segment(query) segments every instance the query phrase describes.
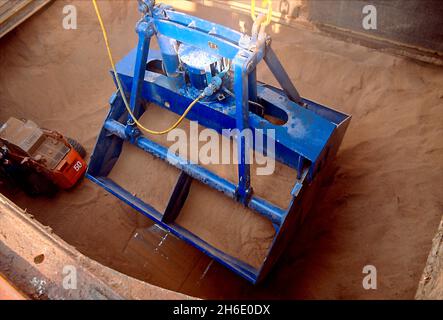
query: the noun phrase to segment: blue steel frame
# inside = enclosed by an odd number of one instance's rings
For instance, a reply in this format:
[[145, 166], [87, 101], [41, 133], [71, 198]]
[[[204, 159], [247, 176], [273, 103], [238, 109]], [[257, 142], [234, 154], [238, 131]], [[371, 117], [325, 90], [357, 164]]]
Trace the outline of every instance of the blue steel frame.
[[[253, 283], [262, 279], [278, 256], [279, 248], [285, 237], [282, 231], [290, 228], [296, 216], [301, 215], [301, 204], [306, 207], [302, 196], [322, 169], [333, 157], [337, 151], [350, 120], [349, 116], [300, 97], [270, 45], [269, 38], [251, 50], [239, 46], [242, 34], [223, 26], [175, 11], [161, 4], [151, 9], [137, 25], [136, 30], [139, 37], [138, 46], [116, 65], [126, 95], [130, 95], [130, 106], [134, 116], [139, 117], [144, 111], [142, 105], [146, 102], [152, 102], [180, 115], [194, 98], [183, 88], [183, 82], [146, 69], [150, 62], [163, 61], [159, 51], [149, 49], [152, 35], [159, 34], [213, 53], [232, 60], [234, 75], [234, 96], [221, 101], [200, 101], [186, 117], [220, 133], [225, 129], [264, 129], [265, 135], [268, 129], [275, 129], [275, 158], [296, 170], [298, 175], [292, 191], [292, 199], [287, 208], [282, 208], [254, 195], [250, 180], [250, 167], [246, 160], [248, 149], [257, 145], [248, 146], [244, 134], [237, 137], [239, 160], [237, 186], [197, 164], [188, 162], [142, 134], [127, 113], [119, 92], [114, 93], [110, 101], [111, 109], [105, 121], [91, 158], [87, 174], [90, 179], [153, 220], [172, 233], [193, 245]], [[275, 239], [261, 268], [257, 269], [218, 250], [173, 222], [186, 198], [192, 179], [200, 181], [236, 200], [272, 221], [276, 231]], [[165, 213], [161, 213], [117, 184], [107, 177], [119, 156], [124, 141], [131, 143], [143, 150], [170, 163], [182, 171]], [[282, 90], [256, 82], [256, 66], [261, 60], [265, 61], [281, 86]], [[268, 114], [283, 118], [288, 121], [283, 125], [275, 125], [249, 110], [249, 100], [261, 102]]]

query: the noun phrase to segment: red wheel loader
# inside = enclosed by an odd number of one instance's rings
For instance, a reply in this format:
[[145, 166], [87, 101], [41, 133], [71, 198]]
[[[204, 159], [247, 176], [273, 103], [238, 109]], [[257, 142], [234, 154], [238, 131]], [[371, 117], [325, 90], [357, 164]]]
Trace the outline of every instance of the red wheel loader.
[[56, 131], [41, 128], [31, 120], [20, 120], [12, 117], [0, 127], [0, 179], [3, 183], [7, 183], [21, 188], [29, 195], [33, 196], [40, 195], [53, 195], [59, 189], [71, 189], [83, 176], [87, 167], [84, 157], [86, 153], [84, 148], [76, 141], [70, 138], [66, 138]]

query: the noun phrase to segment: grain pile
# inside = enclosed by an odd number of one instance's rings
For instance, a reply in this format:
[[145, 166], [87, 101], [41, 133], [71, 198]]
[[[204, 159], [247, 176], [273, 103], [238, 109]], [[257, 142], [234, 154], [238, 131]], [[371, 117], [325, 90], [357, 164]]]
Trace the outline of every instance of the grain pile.
[[[53, 199], [30, 199], [21, 194], [11, 194], [12, 199], [85, 254], [100, 262], [144, 280], [196, 296], [218, 298], [395, 298], [413, 298], [431, 245], [431, 241], [442, 215], [443, 199], [443, 75], [442, 68], [421, 64], [356, 45], [335, 40], [305, 29], [292, 29], [276, 25], [270, 28], [275, 51], [303, 96], [351, 114], [353, 118], [336, 160], [338, 168], [336, 174], [316, 200], [317, 204], [300, 234], [296, 236], [280, 262], [262, 286], [253, 287], [197, 252], [192, 254], [192, 268], [178, 280], [161, 281], [175, 274], [160, 278], [150, 266], [150, 257], [171, 266], [173, 258], [165, 259], [156, 251], [148, 257], [129, 253], [136, 230], [150, 225], [149, 221], [86, 180], [72, 192], [63, 192]], [[36, 15], [0, 41], [0, 122], [11, 116], [30, 118], [40, 125], [59, 130], [69, 136], [78, 137], [90, 153], [108, 108], [106, 101], [115, 89], [108, 72], [109, 66], [98, 26], [89, 1], [76, 1], [79, 18], [78, 30], [65, 31], [61, 26], [63, 1], [57, 1], [46, 10]], [[138, 15], [135, 1], [101, 2], [102, 12], [108, 27], [115, 58], [119, 59], [136, 44], [134, 26]], [[193, 14], [239, 29], [239, 20], [245, 21], [248, 29], [250, 18], [229, 12], [213, 15], [213, 9], [195, 6]], [[370, 263], [378, 269], [378, 290], [367, 291], [362, 288], [362, 268]], [[275, 81], [264, 66], [259, 71], [259, 79], [275, 85]], [[162, 245], [175, 244], [167, 238]]]

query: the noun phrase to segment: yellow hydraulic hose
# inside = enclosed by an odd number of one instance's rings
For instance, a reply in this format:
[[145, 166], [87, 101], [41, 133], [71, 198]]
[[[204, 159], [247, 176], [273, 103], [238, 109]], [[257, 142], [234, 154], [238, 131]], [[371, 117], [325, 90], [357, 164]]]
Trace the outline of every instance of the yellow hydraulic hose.
[[165, 130], [161, 131], [150, 130], [142, 125], [134, 116], [132, 112], [123, 90], [121, 84], [115, 65], [114, 61], [110, 47], [106, 30], [98, 7], [96, 0], [92, 0], [98, 20], [100, 24], [108, 55], [111, 64], [116, 80], [118, 87], [126, 108], [129, 114], [138, 127], [144, 131], [150, 134], [157, 135], [162, 135], [167, 133], [171, 131], [177, 127], [183, 120], [197, 102], [202, 98], [203, 98], [203, 94], [199, 96], [191, 103], [180, 117], [172, 126]]
[[[263, 22], [263, 25], [266, 26], [270, 24], [271, 23], [272, 15], [272, 0], [263, 0], [262, 3], [262, 5], [268, 6], [268, 10], [266, 16], [267, 18], [265, 22]], [[254, 22], [257, 18], [255, 11], [256, 3], [256, 1], [255, 0], [251, 0], [251, 17], [253, 20]]]

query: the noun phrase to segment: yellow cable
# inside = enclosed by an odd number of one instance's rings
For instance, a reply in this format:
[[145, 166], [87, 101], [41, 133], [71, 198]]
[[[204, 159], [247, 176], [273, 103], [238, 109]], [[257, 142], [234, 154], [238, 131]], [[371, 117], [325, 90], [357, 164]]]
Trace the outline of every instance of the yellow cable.
[[129, 114], [132, 118], [139, 128], [150, 134], [157, 135], [162, 135], [167, 133], [171, 131], [177, 127], [183, 120], [192, 108], [203, 96], [202, 94], [194, 100], [187, 108], [177, 121], [170, 127], [166, 130], [160, 131], [151, 130], [143, 126], [134, 116], [132, 112], [123, 90], [121, 84], [119, 77], [117, 73], [115, 65], [110, 47], [106, 30], [98, 7], [96, 1], [97, 0], [92, 0], [98, 20], [99, 21], [106, 47], [109, 58], [116, 80], [118, 87], [126, 108]]
[[[266, 26], [270, 24], [271, 23], [272, 15], [272, 0], [263, 0], [262, 2], [262, 6], [264, 3], [265, 7], [267, 4], [268, 8], [267, 17], [266, 21], [261, 24], [264, 24]], [[255, 0], [251, 0], [251, 16], [253, 21], [254, 21], [258, 18], [257, 17], [255, 12], [256, 2]]]

